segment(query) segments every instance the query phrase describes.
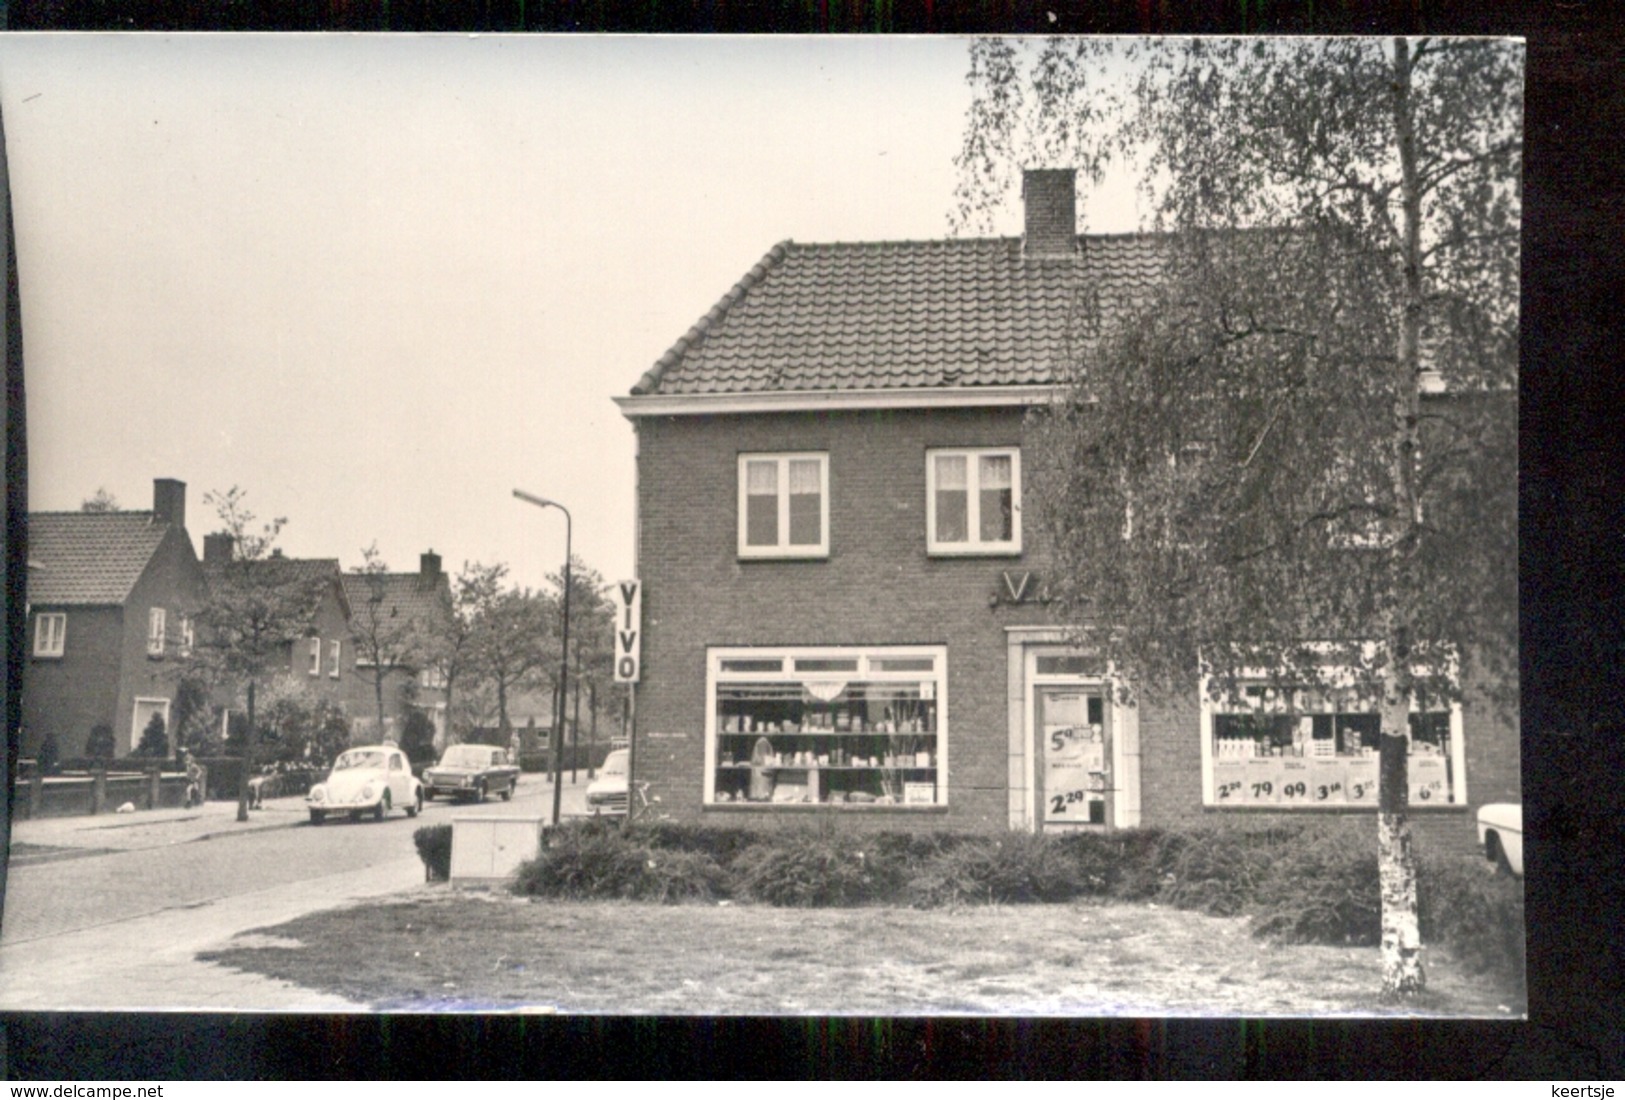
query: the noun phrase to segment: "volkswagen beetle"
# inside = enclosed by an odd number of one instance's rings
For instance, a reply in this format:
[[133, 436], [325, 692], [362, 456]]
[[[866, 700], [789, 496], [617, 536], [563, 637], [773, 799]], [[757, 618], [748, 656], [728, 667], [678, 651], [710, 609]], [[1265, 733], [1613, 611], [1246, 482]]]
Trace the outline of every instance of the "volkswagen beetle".
[[330, 815], [346, 814], [355, 821], [367, 812], [380, 820], [394, 808], [403, 808], [408, 817], [414, 817], [423, 805], [422, 785], [413, 775], [405, 754], [395, 745], [353, 747], [339, 756], [325, 781], [312, 787], [306, 798], [311, 823], [319, 825]]

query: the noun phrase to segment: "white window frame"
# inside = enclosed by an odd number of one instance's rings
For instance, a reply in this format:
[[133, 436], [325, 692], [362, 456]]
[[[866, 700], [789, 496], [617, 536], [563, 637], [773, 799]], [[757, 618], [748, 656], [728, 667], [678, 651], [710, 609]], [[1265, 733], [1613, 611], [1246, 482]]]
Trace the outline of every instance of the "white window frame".
[[182, 658], [191, 656], [195, 643], [195, 634], [193, 621], [190, 615], [181, 615], [180, 622], [179, 654]]
[[35, 618], [36, 627], [33, 651], [33, 656], [43, 658], [61, 658], [65, 652], [67, 616], [66, 612], [38, 612]]
[[[718, 760], [718, 686], [732, 682], [760, 683], [765, 682], [803, 683], [821, 681], [880, 683], [931, 683], [936, 709], [935, 747], [937, 800], [928, 807], [902, 804], [872, 805], [874, 811], [909, 812], [946, 807], [950, 801], [950, 756], [951, 726], [949, 716], [947, 647], [942, 645], [861, 645], [853, 646], [791, 647], [712, 647], [707, 650], [704, 784], [702, 801], [705, 807], [742, 805], [716, 801], [715, 783]], [[796, 661], [810, 659], [856, 659], [856, 670], [836, 672], [796, 671]], [[880, 671], [873, 668], [874, 659], [894, 660], [912, 658], [932, 660], [932, 671]], [[767, 661], [778, 659], [780, 671], [724, 672], [723, 662], [738, 660]], [[752, 806], [760, 812], [783, 811], [791, 807], [849, 810], [859, 804], [785, 803], [763, 803]]]
[[[761, 559], [812, 559], [828, 557], [830, 541], [829, 452], [740, 452], [737, 461], [737, 553], [740, 558]], [[777, 494], [778, 516], [778, 542], [771, 546], [747, 545], [748, 481], [747, 472], [749, 463], [775, 461], [778, 467]], [[790, 500], [789, 469], [791, 461], [816, 461], [819, 467], [820, 483], [820, 541], [816, 544], [789, 544], [790, 526]]]
[[328, 676], [332, 679], [339, 678], [341, 671], [341, 639], [332, 639], [327, 642], [328, 650]]
[[160, 657], [164, 655], [165, 644], [166, 610], [160, 607], [149, 608], [149, 623], [148, 627], [146, 651], [149, 657]]
[[[1204, 675], [1199, 680], [1199, 720], [1203, 806], [1229, 812], [1255, 811], [1296, 813], [1315, 812], [1374, 813], [1379, 808], [1376, 799], [1363, 803], [1334, 802], [1330, 804], [1316, 802], [1313, 798], [1301, 805], [1280, 802], [1267, 804], [1222, 802], [1216, 797], [1214, 768], [1214, 720], [1219, 714], [1235, 713], [1214, 700], [1210, 691], [1210, 678]], [[1451, 781], [1448, 801], [1433, 804], [1445, 810], [1460, 810], [1469, 804], [1462, 709], [1459, 700], [1420, 712], [1413, 697], [1409, 713], [1448, 713], [1450, 745], [1449, 762]], [[1327, 664], [1321, 671], [1321, 686], [1309, 690], [1345, 690], [1355, 682], [1352, 672], [1343, 665]], [[1273, 674], [1266, 668], [1242, 669], [1239, 678], [1243, 686], [1269, 684]], [[1453, 679], [1458, 675], [1453, 661], [1448, 670]], [[1408, 809], [1423, 807], [1425, 803], [1411, 802]]]
[[[966, 448], [931, 448], [926, 451], [926, 518], [928, 553], [933, 556], [1017, 556], [1022, 553], [1021, 456], [1020, 446]], [[1012, 539], [1001, 541], [983, 541], [980, 536], [980, 458], [1006, 456], [1011, 459]], [[965, 457], [967, 470], [967, 539], [961, 543], [939, 540], [937, 533], [937, 458]]]
[[309, 651], [309, 663], [308, 674], [313, 677], [320, 676], [322, 669], [322, 639], [318, 637], [312, 637], [308, 639]]

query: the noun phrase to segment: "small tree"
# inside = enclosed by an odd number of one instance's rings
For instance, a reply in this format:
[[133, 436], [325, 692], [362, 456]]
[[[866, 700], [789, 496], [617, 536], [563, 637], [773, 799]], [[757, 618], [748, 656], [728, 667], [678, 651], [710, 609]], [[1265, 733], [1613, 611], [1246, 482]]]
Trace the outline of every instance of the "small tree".
[[134, 755], [156, 759], [161, 759], [169, 756], [169, 742], [166, 723], [163, 714], [155, 712], [145, 726]]
[[113, 513], [121, 510], [117, 499], [107, 490], [103, 487], [98, 487], [94, 495], [82, 501], [80, 508], [83, 513]]
[[86, 744], [85, 754], [100, 766], [105, 766], [115, 754], [116, 744], [112, 727], [106, 723], [98, 723], [93, 726]]
[[474, 640], [472, 667], [478, 677], [489, 684], [493, 693], [501, 743], [507, 744], [513, 734], [507, 705], [511, 693], [540, 682], [548, 666], [558, 658], [550, 644], [551, 600], [528, 590], [516, 589], [499, 594], [480, 614]]
[[426, 652], [430, 666], [438, 671], [443, 682], [447, 721], [458, 732], [467, 724], [462, 720], [468, 711], [478, 709], [477, 702], [473, 707], [463, 706], [459, 691], [465, 686], [478, 689], [476, 651], [481, 620], [500, 595], [508, 570], [505, 564], [488, 565], [467, 562], [452, 584], [448, 612], [435, 631], [426, 641]]
[[214, 686], [241, 690], [245, 703], [245, 732], [241, 741], [243, 765], [236, 820], [248, 821], [249, 781], [254, 772], [259, 738], [255, 735], [257, 694], [279, 668], [286, 666], [291, 645], [306, 636], [319, 602], [324, 579], [304, 573], [272, 550], [286, 519], [278, 518], [256, 528], [254, 515], [245, 507], [243, 492], [234, 486], [224, 493], [209, 493], [203, 499], [214, 506], [234, 549], [230, 558], [211, 573], [209, 599], [198, 616], [198, 639], [193, 652], [191, 672]]
[[377, 550], [376, 543], [363, 549], [364, 564], [353, 571], [364, 579], [365, 594], [361, 600], [352, 602], [351, 632], [357, 649], [359, 671], [373, 687], [378, 735], [381, 740], [386, 729], [385, 686], [392, 674], [411, 671], [424, 666], [430, 655], [430, 637], [426, 624], [405, 612], [391, 596], [389, 589], [388, 567]]

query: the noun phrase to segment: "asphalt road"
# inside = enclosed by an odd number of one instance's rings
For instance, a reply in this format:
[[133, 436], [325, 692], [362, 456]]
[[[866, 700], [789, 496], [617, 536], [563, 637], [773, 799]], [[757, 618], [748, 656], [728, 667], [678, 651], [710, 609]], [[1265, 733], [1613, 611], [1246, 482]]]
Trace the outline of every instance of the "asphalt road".
[[[547, 817], [553, 790], [540, 776], [526, 775], [512, 801], [490, 800], [483, 804], [430, 802], [416, 819], [397, 810], [383, 821], [332, 819], [319, 827], [310, 824], [301, 799], [275, 799], [239, 825], [229, 804], [211, 803], [200, 813], [167, 812], [18, 823], [13, 832], [12, 855], [0, 932], [0, 1008], [210, 1007], [331, 1009], [346, 1007], [297, 990], [263, 988], [264, 980], [192, 961], [192, 954], [244, 931], [367, 896], [417, 889], [424, 879], [411, 834], [422, 825], [449, 821], [459, 813]], [[564, 812], [579, 809], [586, 781], [583, 772], [578, 784], [563, 789]]]

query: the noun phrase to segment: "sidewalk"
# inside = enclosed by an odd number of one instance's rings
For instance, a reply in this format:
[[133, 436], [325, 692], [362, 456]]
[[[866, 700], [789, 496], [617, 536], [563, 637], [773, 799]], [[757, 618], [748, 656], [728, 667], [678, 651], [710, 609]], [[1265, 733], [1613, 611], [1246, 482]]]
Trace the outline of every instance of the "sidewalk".
[[250, 810], [248, 822], [237, 822], [237, 801], [213, 800], [196, 807], [141, 810], [126, 814], [111, 813], [14, 821], [11, 827], [11, 844], [14, 852], [18, 847], [116, 849], [142, 848], [199, 840], [208, 837], [290, 827], [309, 820], [302, 796], [266, 799], [263, 808]]

